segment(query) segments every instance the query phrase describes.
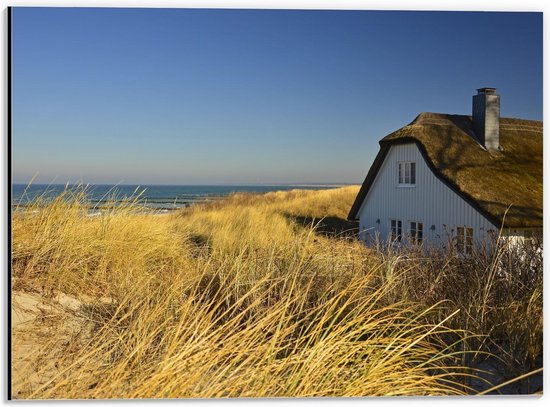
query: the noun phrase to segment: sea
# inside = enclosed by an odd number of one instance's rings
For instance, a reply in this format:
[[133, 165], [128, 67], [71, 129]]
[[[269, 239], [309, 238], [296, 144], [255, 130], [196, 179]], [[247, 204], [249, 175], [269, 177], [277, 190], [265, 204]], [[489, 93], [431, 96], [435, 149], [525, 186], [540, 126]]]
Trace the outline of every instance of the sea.
[[[348, 184], [287, 184], [283, 185], [89, 185], [85, 186], [87, 200], [91, 207], [97, 208], [130, 200], [137, 199], [141, 206], [166, 211], [182, 208], [198, 203], [221, 199], [233, 193], [252, 193], [261, 194], [274, 191], [286, 191], [294, 189], [303, 189], [312, 190], [329, 189], [341, 187]], [[38, 184], [27, 185], [23, 184], [12, 184], [12, 206], [22, 207], [39, 197], [44, 203], [58, 196], [68, 188], [73, 191], [84, 188], [82, 185]]]

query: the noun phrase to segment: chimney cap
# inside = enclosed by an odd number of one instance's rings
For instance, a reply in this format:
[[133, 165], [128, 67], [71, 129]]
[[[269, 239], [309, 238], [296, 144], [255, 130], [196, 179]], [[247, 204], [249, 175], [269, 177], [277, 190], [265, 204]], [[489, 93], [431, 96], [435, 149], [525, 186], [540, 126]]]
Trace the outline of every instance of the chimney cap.
[[496, 88], [488, 87], [484, 87], [482, 88], [477, 88], [478, 94], [496, 94]]

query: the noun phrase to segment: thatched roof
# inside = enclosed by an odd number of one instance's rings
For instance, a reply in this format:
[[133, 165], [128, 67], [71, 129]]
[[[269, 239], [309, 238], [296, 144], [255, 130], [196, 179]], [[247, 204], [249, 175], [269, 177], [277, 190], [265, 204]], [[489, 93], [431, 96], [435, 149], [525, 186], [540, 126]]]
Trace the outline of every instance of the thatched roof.
[[360, 207], [389, 149], [393, 144], [413, 142], [417, 144], [427, 163], [437, 177], [444, 182], [497, 226], [501, 226], [504, 219], [504, 227], [542, 227], [543, 209], [543, 122], [506, 118], [500, 118], [500, 145], [503, 151], [489, 152], [479, 144], [472, 129], [471, 116], [430, 113], [421, 113], [413, 122], [383, 138], [380, 142], [381, 148], [364, 182], [348, 216], [351, 219], [357, 219]]

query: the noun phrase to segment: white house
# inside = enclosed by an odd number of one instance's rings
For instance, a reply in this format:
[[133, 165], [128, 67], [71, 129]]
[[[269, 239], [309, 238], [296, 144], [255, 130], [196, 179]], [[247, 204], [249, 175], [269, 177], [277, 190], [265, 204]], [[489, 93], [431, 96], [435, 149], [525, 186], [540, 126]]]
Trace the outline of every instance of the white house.
[[359, 220], [360, 237], [368, 242], [374, 239], [438, 245], [450, 243], [455, 245], [459, 251], [470, 252], [473, 246], [498, 233], [521, 238], [541, 231], [543, 216], [542, 172], [543, 166], [542, 148], [543, 132], [542, 122], [518, 119], [500, 118], [500, 98], [493, 88], [481, 88], [473, 98], [473, 116], [421, 113], [413, 122], [383, 138], [380, 142], [381, 148], [368, 173], [348, 216], [349, 220]]

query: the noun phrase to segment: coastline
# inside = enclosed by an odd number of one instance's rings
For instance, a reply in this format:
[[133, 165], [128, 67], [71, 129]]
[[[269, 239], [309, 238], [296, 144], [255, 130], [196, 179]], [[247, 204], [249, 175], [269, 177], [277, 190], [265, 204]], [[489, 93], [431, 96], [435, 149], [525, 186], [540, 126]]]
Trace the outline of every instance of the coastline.
[[125, 203], [134, 202], [139, 206], [153, 210], [164, 210], [169, 211], [187, 208], [195, 204], [201, 204], [223, 199], [234, 194], [263, 194], [271, 192], [298, 190], [315, 190], [335, 189], [355, 184], [333, 184], [329, 183], [317, 184], [305, 184], [217, 185], [120, 185], [101, 184], [93, 185], [34, 184], [30, 185], [20, 184], [12, 184], [13, 191], [11, 204], [12, 210], [23, 209], [31, 205], [36, 205], [37, 200], [46, 203], [50, 202], [68, 190], [71, 194], [82, 198], [83, 206], [93, 210], [108, 210]]

